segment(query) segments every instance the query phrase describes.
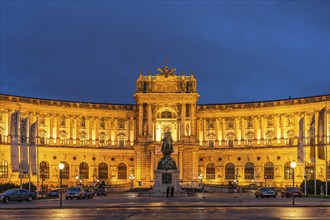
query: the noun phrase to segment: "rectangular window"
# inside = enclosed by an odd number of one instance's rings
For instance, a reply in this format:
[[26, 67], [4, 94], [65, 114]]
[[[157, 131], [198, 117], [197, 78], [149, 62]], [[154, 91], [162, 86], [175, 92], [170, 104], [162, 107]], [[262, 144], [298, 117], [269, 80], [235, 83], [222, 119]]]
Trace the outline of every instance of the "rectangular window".
[[209, 140], [209, 147], [214, 147], [214, 140]]
[[123, 140], [119, 140], [119, 147], [124, 147], [125, 145], [125, 141]]
[[118, 128], [121, 129], [125, 129], [125, 121], [119, 121], [118, 124]]

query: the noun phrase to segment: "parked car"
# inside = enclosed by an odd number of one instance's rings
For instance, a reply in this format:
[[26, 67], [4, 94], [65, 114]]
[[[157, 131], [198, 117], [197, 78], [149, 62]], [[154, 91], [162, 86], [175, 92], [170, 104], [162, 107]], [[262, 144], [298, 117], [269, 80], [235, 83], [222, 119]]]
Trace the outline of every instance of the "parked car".
[[260, 195], [261, 198], [268, 197], [266, 198], [271, 197], [276, 198], [276, 193], [274, 189], [270, 187], [261, 187], [255, 192], [255, 196], [257, 199]]
[[51, 190], [49, 191], [48, 191], [46, 195], [48, 196], [46, 197], [57, 198], [59, 197], [59, 190]]
[[101, 196], [107, 196], [107, 189], [105, 188], [98, 188], [96, 191], [96, 195], [99, 196], [103, 195]]
[[283, 189], [284, 188], [276, 187], [268, 187], [275, 191], [276, 196], [282, 193]]
[[78, 199], [83, 199], [87, 198], [85, 196], [85, 192], [82, 188], [78, 187], [72, 187], [68, 189], [66, 193], [66, 200], [71, 199], [77, 198]]
[[284, 190], [286, 191], [282, 191], [281, 195], [283, 199], [284, 196], [288, 198], [293, 196], [296, 197], [300, 197], [300, 198], [302, 197], [302, 193], [298, 188], [292, 187], [288, 187]]
[[25, 189], [10, 189], [4, 192], [5, 193], [0, 194], [0, 200], [6, 203], [10, 201], [21, 201], [25, 200], [29, 202], [33, 201], [37, 197], [36, 193]]
[[94, 197], [94, 193], [93, 190], [89, 189], [85, 188], [87, 189], [84, 189], [85, 193], [85, 198], [90, 199], [92, 199]]

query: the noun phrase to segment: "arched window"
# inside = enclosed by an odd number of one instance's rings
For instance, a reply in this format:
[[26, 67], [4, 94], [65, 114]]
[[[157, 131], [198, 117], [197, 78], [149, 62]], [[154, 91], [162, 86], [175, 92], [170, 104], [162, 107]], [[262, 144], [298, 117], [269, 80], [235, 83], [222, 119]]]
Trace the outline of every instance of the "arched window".
[[123, 133], [119, 133], [117, 137], [118, 139], [119, 147], [125, 147], [126, 135]]
[[244, 175], [245, 179], [254, 179], [254, 164], [250, 162], [249, 162], [245, 164], [244, 169]]
[[40, 171], [39, 169], [40, 174], [40, 178], [43, 179], [49, 179], [49, 163], [45, 161], [42, 161], [40, 164]]
[[208, 165], [207, 163], [206, 170], [206, 179], [215, 179], [215, 165], [213, 163], [209, 163]]
[[264, 179], [274, 179], [274, 166], [272, 162], [266, 162], [264, 166]]
[[292, 179], [293, 177], [293, 170], [290, 165], [290, 162], [286, 162], [284, 166], [284, 179]]
[[118, 179], [127, 179], [127, 167], [125, 163], [120, 163], [118, 166]]
[[62, 171], [62, 178], [65, 179], [69, 179], [69, 175], [70, 177], [69, 172], [70, 168], [68, 163], [64, 161], [63, 164], [64, 162], [64, 166], [65, 165], [63, 170]]
[[232, 163], [228, 163], [227, 165], [226, 163], [225, 170], [225, 179], [235, 179], [235, 165]]
[[79, 179], [89, 179], [89, 166], [86, 162], [82, 162], [81, 164], [80, 162], [79, 169]]
[[233, 147], [234, 145], [234, 140], [235, 134], [233, 133], [228, 133], [226, 137], [227, 137], [227, 147]]
[[8, 162], [4, 160], [0, 160], [0, 178], [8, 178]]
[[99, 164], [98, 169], [98, 179], [108, 179], [108, 167], [106, 163], [103, 162]]

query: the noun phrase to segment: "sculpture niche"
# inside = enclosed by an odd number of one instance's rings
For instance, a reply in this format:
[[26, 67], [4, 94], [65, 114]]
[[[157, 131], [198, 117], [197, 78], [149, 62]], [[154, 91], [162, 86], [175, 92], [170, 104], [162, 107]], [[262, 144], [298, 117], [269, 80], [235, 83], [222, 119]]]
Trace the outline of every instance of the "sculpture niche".
[[173, 148], [172, 143], [173, 141], [171, 137], [171, 133], [168, 131], [164, 133], [164, 137], [162, 140], [163, 142], [161, 150], [163, 156], [158, 163], [157, 170], [177, 170], [176, 164], [175, 160], [171, 158], [171, 154], [173, 153]]

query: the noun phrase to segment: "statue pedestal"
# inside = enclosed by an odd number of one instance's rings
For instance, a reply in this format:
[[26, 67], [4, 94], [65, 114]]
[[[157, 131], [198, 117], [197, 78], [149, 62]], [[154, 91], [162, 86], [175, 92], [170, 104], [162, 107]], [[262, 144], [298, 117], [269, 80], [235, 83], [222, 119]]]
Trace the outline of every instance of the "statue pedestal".
[[150, 192], [150, 196], [166, 196], [166, 191], [169, 185], [174, 187], [174, 196], [178, 194], [185, 194], [186, 196], [186, 192], [182, 190], [182, 189], [179, 183], [179, 171], [177, 170], [156, 170], [155, 173], [155, 184]]

